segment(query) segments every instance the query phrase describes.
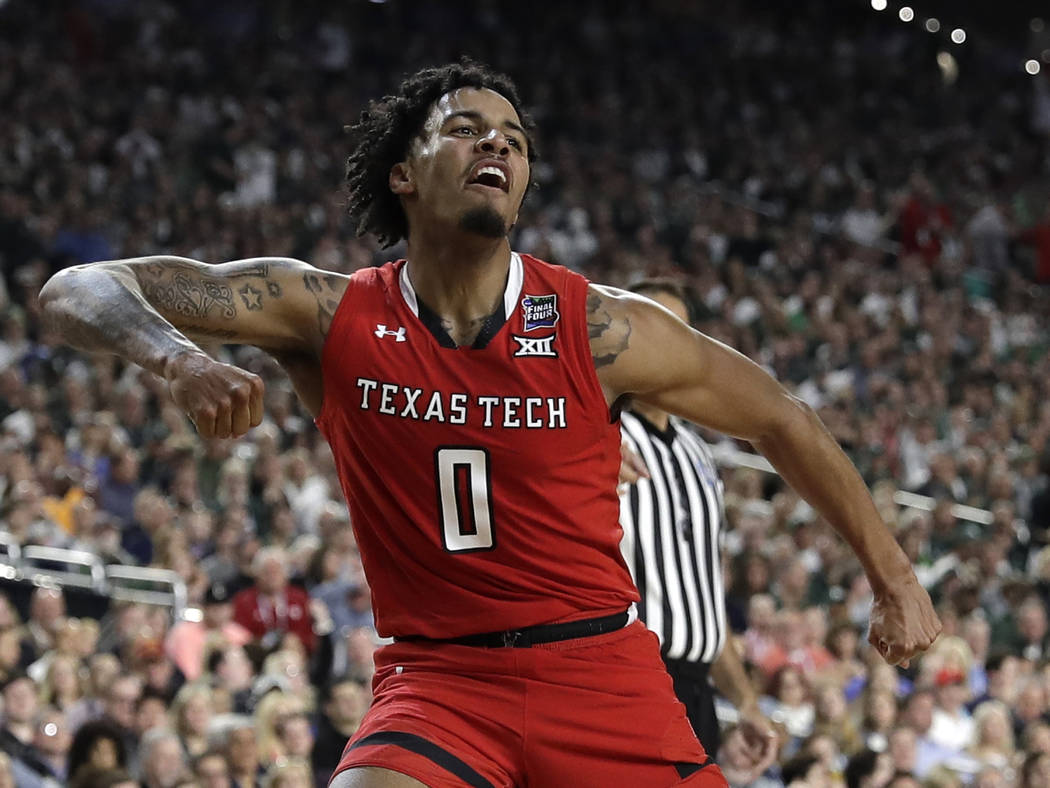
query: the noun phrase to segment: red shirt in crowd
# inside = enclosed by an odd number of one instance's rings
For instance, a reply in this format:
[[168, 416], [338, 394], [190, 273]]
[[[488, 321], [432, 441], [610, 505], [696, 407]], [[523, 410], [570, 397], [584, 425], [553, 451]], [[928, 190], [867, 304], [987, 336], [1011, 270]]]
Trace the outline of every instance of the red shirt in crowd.
[[316, 645], [316, 637], [313, 631], [308, 594], [300, 588], [288, 585], [274, 597], [261, 594], [258, 588], [253, 586], [239, 592], [233, 599], [235, 622], [247, 629], [256, 640], [262, 639], [269, 633], [292, 633], [298, 637], [310, 653]]

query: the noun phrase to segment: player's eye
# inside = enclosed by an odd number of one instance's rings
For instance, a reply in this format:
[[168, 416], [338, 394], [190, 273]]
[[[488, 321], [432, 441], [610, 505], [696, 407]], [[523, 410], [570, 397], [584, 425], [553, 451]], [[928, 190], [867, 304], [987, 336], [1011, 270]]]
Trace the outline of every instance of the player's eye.
[[472, 127], [464, 126], [453, 129], [453, 133], [458, 134], [462, 134], [471, 135], [475, 133], [475, 131]]
[[521, 142], [515, 137], [507, 137], [507, 142], [512, 146], [520, 150], [522, 146]]

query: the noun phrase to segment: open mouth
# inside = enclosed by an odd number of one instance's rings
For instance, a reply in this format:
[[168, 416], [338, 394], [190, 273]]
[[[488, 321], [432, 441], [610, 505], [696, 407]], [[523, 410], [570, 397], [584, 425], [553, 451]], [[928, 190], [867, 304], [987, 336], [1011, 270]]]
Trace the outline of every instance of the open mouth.
[[499, 167], [494, 165], [484, 165], [477, 168], [472, 177], [468, 182], [470, 184], [476, 184], [492, 188], [498, 189], [504, 192], [509, 192], [509, 180], [506, 173]]

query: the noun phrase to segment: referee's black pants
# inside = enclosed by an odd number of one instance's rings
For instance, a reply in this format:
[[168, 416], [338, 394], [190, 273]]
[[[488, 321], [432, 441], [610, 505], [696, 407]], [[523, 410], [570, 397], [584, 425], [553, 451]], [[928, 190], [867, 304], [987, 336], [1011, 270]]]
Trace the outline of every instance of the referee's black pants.
[[708, 680], [709, 664], [666, 658], [663, 658], [672, 679], [675, 693], [686, 708], [688, 718], [697, 736], [709, 757], [713, 760], [717, 759], [721, 740], [719, 724], [716, 716], [713, 690]]

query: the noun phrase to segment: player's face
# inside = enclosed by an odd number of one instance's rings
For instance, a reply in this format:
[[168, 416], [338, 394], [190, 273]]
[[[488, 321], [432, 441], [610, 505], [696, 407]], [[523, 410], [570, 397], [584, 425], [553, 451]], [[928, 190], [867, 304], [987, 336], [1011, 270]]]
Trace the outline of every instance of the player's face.
[[462, 88], [443, 95], [432, 107], [421, 134], [412, 147], [408, 159], [392, 168], [390, 182], [392, 190], [402, 196], [410, 220], [431, 217], [485, 237], [502, 238], [515, 222], [530, 176], [530, 168], [527, 156], [527, 139], [516, 111], [502, 95], [487, 89]]

